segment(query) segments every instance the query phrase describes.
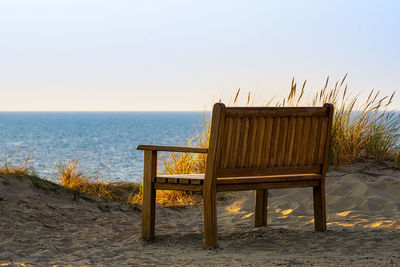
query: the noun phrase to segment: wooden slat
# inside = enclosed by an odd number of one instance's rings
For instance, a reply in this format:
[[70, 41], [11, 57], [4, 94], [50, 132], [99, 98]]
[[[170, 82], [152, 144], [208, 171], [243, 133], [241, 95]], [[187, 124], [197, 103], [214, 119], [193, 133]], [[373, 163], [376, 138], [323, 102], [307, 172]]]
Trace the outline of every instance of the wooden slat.
[[302, 148], [303, 129], [304, 127], [304, 119], [303, 117], [299, 117], [295, 120], [297, 121], [296, 125], [295, 136], [294, 148], [294, 152], [293, 159], [294, 157], [293, 165], [298, 165], [300, 161]]
[[226, 110], [226, 117], [277, 117], [281, 116], [284, 117], [296, 115], [297, 116], [327, 116], [328, 111], [326, 108], [316, 107], [228, 107]]
[[159, 174], [156, 176], [157, 180], [159, 178], [174, 178], [183, 179], [181, 178], [188, 179], [196, 179], [203, 180], [204, 178], [204, 173], [200, 174]]
[[165, 178], [159, 177], [155, 177], [154, 182], [163, 183], [167, 183], [167, 179]]
[[166, 182], [163, 182], [167, 180], [168, 182], [172, 180], [173, 182], [171, 183], [188, 184], [202, 184], [204, 181], [204, 173], [202, 174], [191, 174], [171, 175], [158, 175], [156, 178], [156, 182], [160, 183], [164, 183]]
[[318, 144], [318, 153], [316, 162], [321, 163], [322, 163], [324, 159], [323, 158], [324, 156], [325, 146], [327, 135], [327, 131], [328, 119], [324, 118], [322, 119], [320, 135], [321, 137]]
[[320, 143], [321, 135], [322, 125], [323, 117], [319, 117], [317, 118], [318, 122], [317, 133], [315, 143], [313, 154], [313, 156], [311, 160], [310, 161], [314, 163], [322, 163], [318, 161], [318, 158], [319, 150], [321, 150], [319, 145]]
[[176, 178], [171, 178], [173, 177], [167, 179], [167, 183], [173, 184], [177, 184], [178, 183], [178, 179]]
[[230, 161], [228, 166], [232, 168], [237, 166], [236, 165], [236, 164], [238, 156], [239, 147], [241, 128], [241, 119], [239, 118], [235, 118], [235, 127], [233, 131], [234, 139], [235, 137], [234, 141], [232, 150], [233, 150], [230, 156]]
[[[216, 156], [215, 162], [216, 166], [214, 167], [218, 168], [221, 164], [223, 143], [224, 143], [226, 138], [225, 134], [226, 130], [226, 123], [227, 123], [226, 119], [224, 115], [225, 112], [221, 112], [224, 114], [222, 116], [221, 114], [220, 120], [218, 134], [218, 139], [217, 143], [218, 145], [216, 148], [216, 152], [215, 150]], [[225, 109], [224, 107], [223, 111]]]
[[273, 167], [276, 166], [278, 150], [280, 134], [281, 126], [281, 119], [280, 117], [276, 117], [275, 119], [274, 117], [274, 122], [272, 131], [271, 146], [270, 157], [268, 165], [269, 167]]
[[314, 157], [315, 153], [316, 144], [318, 132], [318, 124], [319, 120], [318, 117], [313, 117], [311, 121], [311, 126], [309, 138], [309, 142], [308, 151], [306, 159], [307, 164], [312, 164], [313, 162]]
[[247, 118], [236, 118], [241, 121], [241, 126], [239, 132], [238, 130], [239, 136], [239, 140], [237, 149], [237, 153], [233, 166], [237, 168], [240, 167], [240, 163], [241, 155], [243, 148], [243, 138], [245, 127], [245, 119]]
[[187, 179], [181, 178], [183, 179], [179, 179], [178, 182], [180, 184], [190, 184], [190, 180], [188, 179]]
[[257, 151], [256, 146], [257, 142], [256, 137], [257, 139], [257, 131], [260, 126], [258, 123], [258, 118], [251, 118], [251, 124], [249, 140], [249, 144], [248, 161], [247, 163], [249, 167], [254, 167], [256, 164], [256, 153]]
[[208, 152], [208, 148], [188, 147], [168, 146], [148, 145], [138, 145], [137, 150], [157, 151], [161, 151], [178, 152], [198, 153], [206, 153]]
[[282, 120], [280, 134], [278, 147], [277, 160], [277, 166], [281, 166], [284, 165], [284, 161], [286, 156], [287, 156], [286, 146], [288, 133], [288, 127], [289, 121], [288, 117], [283, 117]]
[[262, 156], [264, 161], [261, 167], [267, 167], [269, 164], [271, 156], [272, 142], [272, 135], [273, 131], [274, 119], [272, 118], [266, 118], [267, 125], [266, 126], [266, 135], [264, 140], [265, 140], [264, 144], [265, 144], [263, 149], [264, 149]]
[[231, 146], [232, 142], [232, 135], [233, 119], [231, 118], [227, 118], [225, 124], [226, 124], [225, 131], [224, 133], [226, 137], [224, 142], [222, 155], [221, 156], [221, 162], [220, 166], [223, 168], [227, 168], [228, 166], [229, 159]]
[[182, 184], [177, 184], [159, 183], [155, 183], [154, 186], [155, 189], [160, 190], [184, 190], [202, 192], [203, 190], [203, 185], [198, 185], [188, 184], [190, 185]]
[[299, 163], [300, 165], [304, 165], [306, 162], [308, 150], [309, 136], [310, 133], [311, 119], [310, 117], [306, 117], [304, 121], [304, 126], [303, 130], [301, 146]]
[[287, 151], [286, 156], [284, 160], [284, 166], [288, 166], [293, 163], [294, 147], [295, 134], [296, 124], [296, 117], [292, 116], [293, 117], [290, 117], [288, 132], [288, 138], [286, 150]]
[[228, 168], [232, 168], [235, 166], [232, 164], [233, 160], [233, 156], [235, 148], [236, 136], [236, 132], [238, 120], [234, 118], [225, 118], [227, 119], [231, 119], [232, 121], [231, 141], [230, 143], [231, 143], [229, 152], [228, 157], [228, 165], [227, 163]]
[[190, 184], [197, 185], [203, 184], [203, 182], [204, 181], [200, 180], [191, 179], [190, 182]]
[[240, 160], [237, 165], [240, 167], [244, 167], [245, 166], [246, 158], [248, 158], [248, 150], [247, 152], [249, 140], [248, 139], [250, 125], [250, 121], [249, 118], [244, 118], [244, 125], [243, 129], [244, 131], [241, 140], [242, 144], [240, 145], [241, 149], [240, 152], [240, 156], [239, 158]]
[[265, 118], [259, 118], [258, 120], [260, 124], [260, 126], [257, 132], [257, 136], [256, 137], [258, 142], [256, 142], [256, 149], [257, 153], [256, 160], [256, 165], [252, 167], [257, 167], [262, 165], [264, 163], [263, 158], [263, 151], [264, 153], [263, 147], [265, 146], [266, 138], [266, 132], [267, 122]]
[[218, 178], [217, 180], [217, 184], [227, 184], [248, 183], [253, 183], [274, 182], [291, 182], [295, 181], [316, 180], [320, 180], [322, 175], [318, 174], [290, 174], [288, 175], [284, 175], [262, 176], [251, 176], [247, 177], [225, 178]]
[[275, 182], [267, 183], [260, 183], [238, 184], [218, 184], [217, 186], [217, 190], [218, 192], [229, 191], [243, 191], [247, 190], [268, 189], [277, 189], [290, 188], [309, 187], [313, 187], [318, 185], [320, 181], [314, 180], [310, 180], [312, 181], [290, 182], [291, 183], [285, 182], [279, 182], [273, 183]]
[[319, 163], [318, 165], [306, 166], [298, 166], [280, 167], [258, 168], [244, 168], [222, 169], [218, 169], [216, 173], [217, 177], [221, 178], [228, 177], [234, 177], [257, 176], [277, 175], [292, 174], [317, 174], [321, 172], [321, 166]]

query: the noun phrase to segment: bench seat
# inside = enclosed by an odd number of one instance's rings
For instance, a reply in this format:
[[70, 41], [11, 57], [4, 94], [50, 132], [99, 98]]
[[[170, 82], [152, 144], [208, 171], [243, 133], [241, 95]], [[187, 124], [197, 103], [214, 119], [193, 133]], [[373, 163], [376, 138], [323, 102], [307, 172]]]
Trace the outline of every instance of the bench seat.
[[[243, 177], [223, 178], [217, 178], [217, 184], [225, 184], [248, 183], [258, 183], [279, 182], [298, 181], [321, 180], [321, 174], [294, 174], [290, 175], [282, 175], [260, 176]], [[204, 180], [204, 174], [185, 174], [183, 175], [158, 175], [154, 178], [153, 182], [160, 183], [183, 184], [189, 184], [198, 185], [203, 184]]]

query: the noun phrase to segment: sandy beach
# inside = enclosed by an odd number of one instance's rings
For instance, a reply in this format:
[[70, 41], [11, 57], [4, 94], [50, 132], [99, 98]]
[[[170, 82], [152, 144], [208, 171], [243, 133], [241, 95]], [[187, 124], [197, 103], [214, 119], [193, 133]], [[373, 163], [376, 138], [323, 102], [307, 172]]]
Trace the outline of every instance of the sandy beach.
[[314, 232], [313, 221], [312, 196], [310, 188], [301, 189], [271, 190], [269, 199], [268, 226], [264, 228], [254, 228], [254, 192], [249, 191], [220, 194], [218, 202], [218, 216], [219, 250], [203, 250], [202, 205], [183, 208], [157, 208], [156, 223], [156, 240], [152, 242], [143, 241], [140, 237], [141, 217], [141, 207], [112, 202], [76, 193], [45, 181], [28, 178], [0, 176], [0, 266], [46, 266], [51, 265], [94, 266], [98, 265], [185, 266], [400, 266], [400, 171], [387, 164], [373, 165], [365, 162], [350, 166], [329, 169], [327, 177], [328, 232]]

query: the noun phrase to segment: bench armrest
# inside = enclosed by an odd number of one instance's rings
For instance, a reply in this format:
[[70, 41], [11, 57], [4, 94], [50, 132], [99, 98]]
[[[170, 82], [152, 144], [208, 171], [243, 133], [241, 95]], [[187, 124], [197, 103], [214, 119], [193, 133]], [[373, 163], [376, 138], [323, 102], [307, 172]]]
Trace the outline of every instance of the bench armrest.
[[178, 152], [200, 153], [207, 153], [208, 151], [208, 149], [207, 148], [187, 147], [169, 146], [165, 146], [147, 145], [137, 145], [137, 150], [159, 151]]

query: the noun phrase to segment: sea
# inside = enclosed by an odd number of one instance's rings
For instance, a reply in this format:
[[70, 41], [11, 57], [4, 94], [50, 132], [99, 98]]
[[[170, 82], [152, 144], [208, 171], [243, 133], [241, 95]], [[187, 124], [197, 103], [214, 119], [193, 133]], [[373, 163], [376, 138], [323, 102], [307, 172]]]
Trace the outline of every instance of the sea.
[[[63, 161], [68, 162], [78, 158], [80, 172], [86, 175], [94, 177], [100, 177], [105, 181], [115, 182], [119, 181], [142, 182], [143, 152], [135, 149], [139, 144], [170, 145], [186, 145], [188, 140], [201, 133], [205, 117], [209, 117], [210, 113], [202, 112], [0, 112], [0, 154], [0, 164], [4, 165], [4, 161], [14, 164], [20, 164], [28, 160], [31, 166], [40, 177], [57, 182], [57, 165]], [[157, 168], [162, 168], [161, 160]]]

